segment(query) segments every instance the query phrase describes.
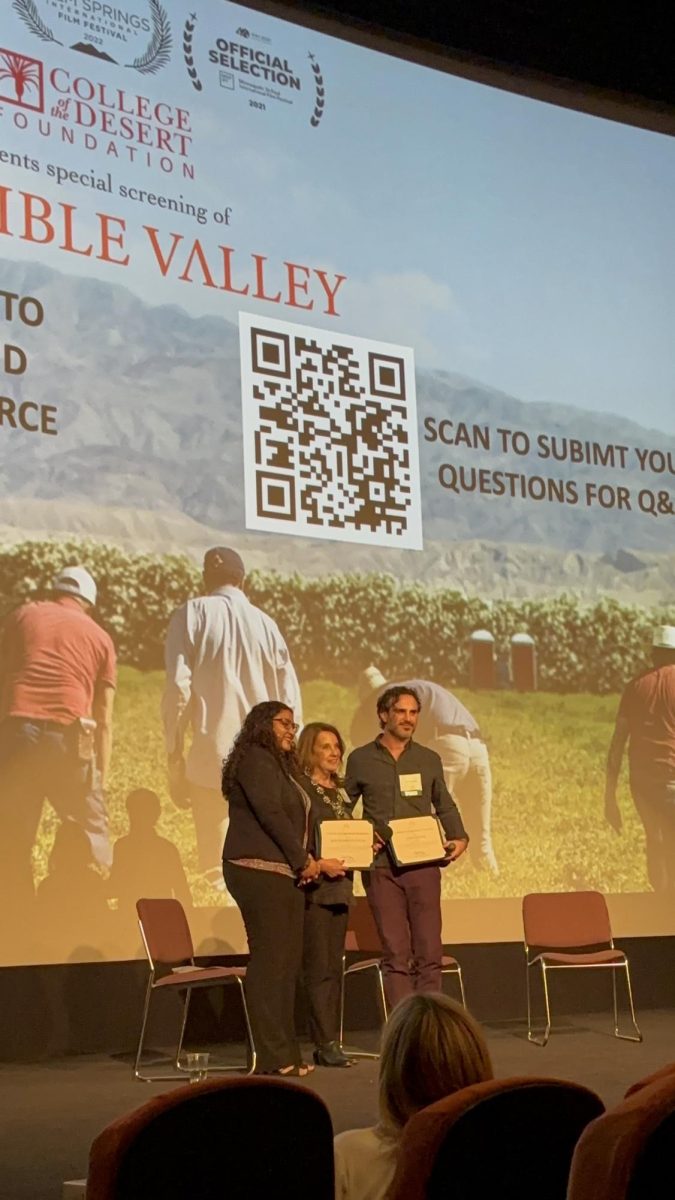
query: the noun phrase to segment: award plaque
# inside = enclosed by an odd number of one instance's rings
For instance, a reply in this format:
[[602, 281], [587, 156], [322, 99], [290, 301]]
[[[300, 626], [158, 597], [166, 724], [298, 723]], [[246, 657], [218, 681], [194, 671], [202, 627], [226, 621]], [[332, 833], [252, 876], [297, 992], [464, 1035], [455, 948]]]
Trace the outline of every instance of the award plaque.
[[441, 862], [447, 857], [443, 843], [444, 835], [439, 822], [434, 815], [394, 819], [388, 822], [393, 836], [389, 844], [396, 865], [400, 866], [415, 865], [425, 863]]
[[369, 821], [352, 819], [353, 820], [325, 820], [320, 822], [318, 829], [319, 856], [326, 859], [330, 858], [342, 861], [347, 869], [368, 869], [373, 863], [373, 826]]

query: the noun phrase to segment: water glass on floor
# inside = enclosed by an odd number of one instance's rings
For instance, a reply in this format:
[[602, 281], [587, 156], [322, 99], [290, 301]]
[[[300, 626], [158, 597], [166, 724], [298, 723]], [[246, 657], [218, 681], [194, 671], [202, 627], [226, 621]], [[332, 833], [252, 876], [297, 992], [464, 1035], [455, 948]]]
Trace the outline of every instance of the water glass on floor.
[[186, 1054], [186, 1062], [191, 1084], [201, 1082], [207, 1079], [208, 1073], [209, 1057], [209, 1053], [205, 1052], [191, 1052]]

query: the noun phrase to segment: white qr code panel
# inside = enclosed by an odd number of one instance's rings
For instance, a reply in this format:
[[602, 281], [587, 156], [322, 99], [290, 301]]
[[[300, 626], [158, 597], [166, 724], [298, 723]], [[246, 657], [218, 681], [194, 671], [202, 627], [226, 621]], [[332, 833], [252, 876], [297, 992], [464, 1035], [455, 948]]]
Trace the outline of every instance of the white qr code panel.
[[241, 361], [246, 527], [250, 529], [400, 548], [422, 549], [422, 530], [413, 351], [409, 348], [239, 313]]

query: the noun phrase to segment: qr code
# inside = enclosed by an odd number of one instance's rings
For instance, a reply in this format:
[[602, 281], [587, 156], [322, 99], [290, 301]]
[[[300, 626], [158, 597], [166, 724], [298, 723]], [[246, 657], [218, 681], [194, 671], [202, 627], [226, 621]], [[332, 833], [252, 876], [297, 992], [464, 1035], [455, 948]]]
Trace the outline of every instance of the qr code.
[[343, 541], [422, 549], [422, 531], [413, 353], [412, 349], [239, 313], [241, 361], [246, 521], [247, 528]]

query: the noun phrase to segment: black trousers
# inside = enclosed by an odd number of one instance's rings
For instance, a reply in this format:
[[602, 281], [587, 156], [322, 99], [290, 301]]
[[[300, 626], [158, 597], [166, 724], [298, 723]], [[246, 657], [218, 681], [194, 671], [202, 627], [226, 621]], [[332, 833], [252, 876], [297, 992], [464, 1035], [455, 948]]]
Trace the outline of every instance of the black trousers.
[[246, 996], [257, 1055], [257, 1071], [265, 1072], [301, 1062], [300, 1047], [296, 1036], [294, 1015], [296, 991], [301, 972], [304, 911], [304, 897], [291, 878], [268, 871], [239, 866], [225, 861], [223, 867], [225, 883], [241, 912], [246, 930], [250, 956], [245, 983]]
[[309, 1036], [317, 1047], [338, 1040], [343, 953], [348, 920], [348, 905], [327, 907], [305, 900], [303, 966], [303, 978], [308, 1007]]

